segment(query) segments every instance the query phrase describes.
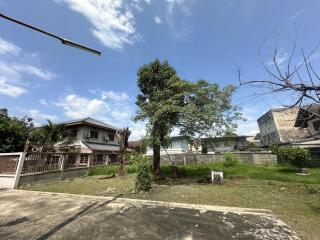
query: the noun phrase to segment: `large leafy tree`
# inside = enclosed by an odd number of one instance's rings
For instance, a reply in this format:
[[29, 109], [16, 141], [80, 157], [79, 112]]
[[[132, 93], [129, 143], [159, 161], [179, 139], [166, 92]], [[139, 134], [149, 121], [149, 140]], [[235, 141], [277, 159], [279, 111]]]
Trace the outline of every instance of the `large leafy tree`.
[[232, 85], [221, 89], [217, 84], [212, 84], [204, 80], [200, 80], [195, 83], [180, 79], [175, 70], [167, 61], [162, 62], [158, 59], [148, 64], [142, 66], [138, 71], [138, 86], [140, 90], [136, 103], [139, 108], [135, 118], [136, 121], [147, 121], [147, 125], [150, 142], [153, 148], [153, 169], [156, 176], [160, 176], [160, 147], [165, 145], [167, 137], [174, 127], [178, 127], [181, 134], [192, 139], [204, 135], [220, 135], [224, 132], [233, 130], [236, 126], [233, 121], [241, 117], [236, 108], [231, 105], [231, 97], [235, 89]]
[[231, 100], [232, 95], [236, 89], [234, 86], [230, 85], [222, 88], [216, 83], [210, 83], [205, 80], [200, 80], [194, 83], [189, 83], [192, 87], [188, 87], [187, 91], [182, 92], [184, 95], [184, 104], [179, 110], [179, 119], [174, 125], [180, 129], [180, 134], [187, 137], [191, 140], [197, 139], [202, 136], [208, 136], [223, 135], [227, 133], [234, 132], [237, 126], [234, 121], [237, 120], [242, 119], [242, 114], [238, 112], [239, 108], [232, 105]]
[[150, 135], [150, 141], [153, 148], [153, 168], [154, 172], [158, 177], [160, 174], [160, 146], [165, 142], [165, 138], [172, 128], [173, 124], [177, 122], [180, 113], [176, 110], [173, 110], [174, 107], [183, 104], [183, 95], [177, 94], [177, 90], [181, 81], [178, 77], [174, 68], [169, 65], [166, 61], [162, 63], [158, 60], [155, 61], [140, 68], [138, 72], [138, 86], [141, 92], [137, 97], [137, 101], [136, 103], [139, 107], [135, 120], [148, 120], [148, 131]]
[[0, 152], [16, 152], [23, 151], [25, 144], [31, 133], [34, 129], [34, 125], [31, 118], [26, 117], [19, 119], [15, 117], [9, 117], [7, 109], [0, 109]]

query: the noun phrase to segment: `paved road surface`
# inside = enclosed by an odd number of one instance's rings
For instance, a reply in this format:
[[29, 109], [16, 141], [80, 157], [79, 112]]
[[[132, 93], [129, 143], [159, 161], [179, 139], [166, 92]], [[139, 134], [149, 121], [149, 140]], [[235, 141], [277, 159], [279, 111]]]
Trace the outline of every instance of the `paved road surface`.
[[0, 239], [91, 239], [137, 239], [141, 240], [164, 239], [243, 239], [299, 239], [295, 233], [289, 227], [266, 210], [244, 209], [234, 208], [159, 202], [128, 199], [72, 195], [14, 190], [10, 191], [0, 191]]

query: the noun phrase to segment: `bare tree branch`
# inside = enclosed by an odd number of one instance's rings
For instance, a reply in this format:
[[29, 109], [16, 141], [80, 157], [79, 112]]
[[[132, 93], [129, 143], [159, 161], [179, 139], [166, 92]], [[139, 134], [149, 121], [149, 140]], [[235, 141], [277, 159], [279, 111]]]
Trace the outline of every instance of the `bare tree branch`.
[[319, 44], [314, 48], [311, 51], [307, 56], [302, 48], [301, 53], [303, 61], [294, 66], [294, 70], [292, 72], [292, 65], [296, 51], [296, 43], [297, 42], [293, 41], [293, 46], [290, 53], [286, 68], [281, 67], [279, 63], [279, 56], [277, 44], [273, 52], [272, 59], [272, 63], [274, 71], [268, 67], [262, 59], [261, 54], [262, 49], [259, 49], [258, 54], [259, 60], [265, 71], [270, 75], [270, 79], [255, 80], [243, 81], [241, 78], [241, 70], [239, 66], [237, 66], [237, 77], [240, 85], [251, 85], [255, 87], [262, 88], [270, 89], [272, 93], [277, 93], [282, 92], [289, 91], [293, 93], [298, 93], [291, 106], [295, 106], [300, 105], [306, 100], [317, 103], [320, 103], [320, 82], [317, 82], [320, 80], [320, 76], [314, 68], [311, 63], [311, 57], [313, 57], [320, 46]]

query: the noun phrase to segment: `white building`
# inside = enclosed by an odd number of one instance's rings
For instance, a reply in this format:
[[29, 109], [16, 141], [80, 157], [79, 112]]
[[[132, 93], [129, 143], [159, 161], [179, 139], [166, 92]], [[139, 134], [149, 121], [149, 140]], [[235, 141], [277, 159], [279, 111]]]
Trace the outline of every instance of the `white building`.
[[[79, 151], [80, 155], [80, 164], [86, 164], [88, 161], [89, 153], [94, 153], [97, 159], [95, 160], [98, 162], [116, 162], [119, 151], [119, 147], [118, 140], [116, 133], [117, 128], [108, 124], [102, 122], [91, 118], [84, 118], [60, 123], [56, 124], [63, 126], [72, 133], [72, 142], [68, 143], [67, 147], [73, 147]], [[58, 149], [66, 146], [65, 143], [59, 143], [54, 146]]]
[[[161, 146], [160, 155], [166, 155], [166, 150], [168, 154], [181, 154], [187, 152], [188, 152], [188, 143], [187, 139], [182, 136], [172, 136], [174, 137], [170, 137], [170, 142], [165, 148], [165, 149], [162, 147]], [[153, 148], [149, 147], [147, 149], [146, 155], [152, 156], [153, 154]]]

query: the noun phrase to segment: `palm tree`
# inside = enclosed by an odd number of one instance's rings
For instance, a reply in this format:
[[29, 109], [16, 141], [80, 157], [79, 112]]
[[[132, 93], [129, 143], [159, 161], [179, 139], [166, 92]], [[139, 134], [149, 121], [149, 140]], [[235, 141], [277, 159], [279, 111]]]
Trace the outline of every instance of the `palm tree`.
[[58, 142], [63, 141], [70, 136], [70, 134], [68, 130], [62, 125], [57, 125], [53, 123], [49, 120], [47, 120], [47, 124], [43, 126], [39, 129], [39, 132], [41, 137], [40, 144], [46, 148], [53, 150], [54, 148], [54, 144]]

